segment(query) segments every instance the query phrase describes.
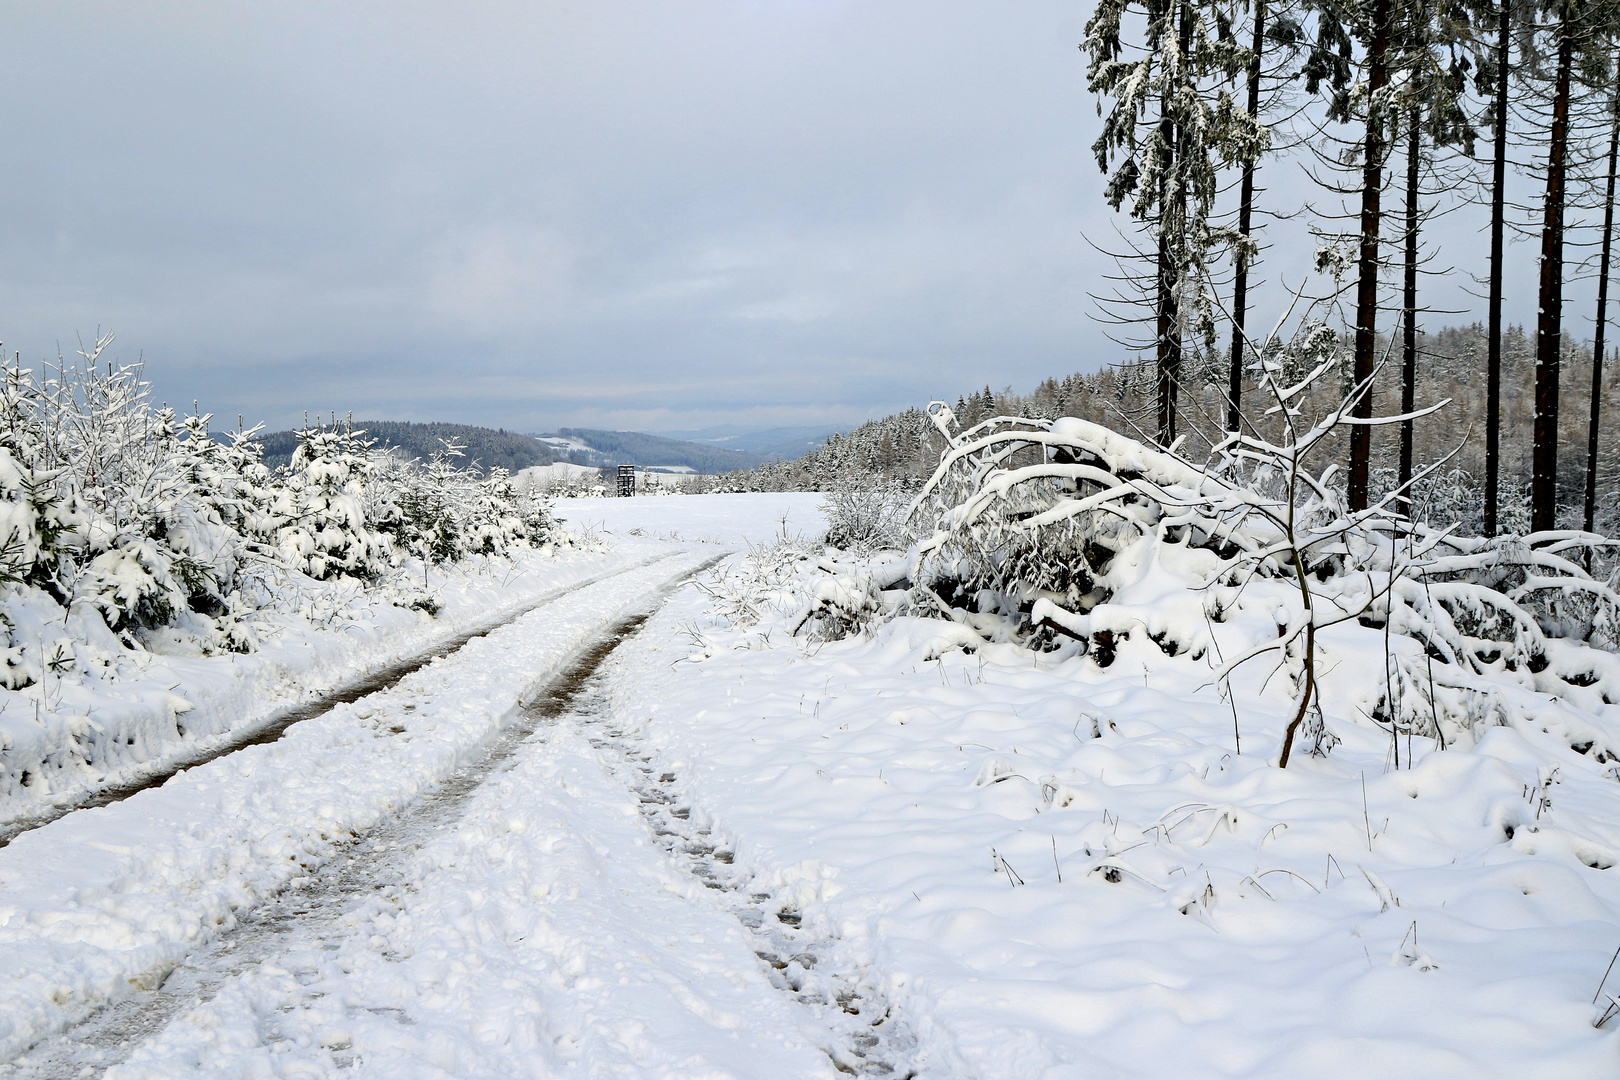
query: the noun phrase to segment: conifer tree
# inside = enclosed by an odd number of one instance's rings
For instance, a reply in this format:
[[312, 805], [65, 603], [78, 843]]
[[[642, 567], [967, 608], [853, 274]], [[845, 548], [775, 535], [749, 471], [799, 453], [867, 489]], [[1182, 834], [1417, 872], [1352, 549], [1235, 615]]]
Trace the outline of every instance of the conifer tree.
[[[1467, 84], [1468, 60], [1455, 46], [1470, 30], [1466, 8], [1450, 0], [1404, 0], [1396, 11], [1394, 62], [1397, 76], [1393, 112], [1404, 126], [1406, 168], [1403, 243], [1401, 414], [1410, 414], [1416, 409], [1419, 252], [1420, 219], [1426, 216], [1422, 206], [1421, 177], [1435, 169], [1438, 149], [1453, 144], [1472, 155], [1475, 133], [1461, 101]], [[1413, 478], [1415, 422], [1410, 416], [1400, 424], [1400, 450], [1396, 484], [1405, 489]]]
[[1541, 18], [1530, 41], [1537, 50], [1533, 74], [1541, 75], [1547, 94], [1544, 186], [1542, 194], [1532, 461], [1531, 528], [1539, 532], [1557, 527], [1561, 359], [1564, 346], [1563, 313], [1565, 274], [1566, 219], [1570, 174], [1581, 135], [1573, 126], [1579, 118], [1574, 108], [1577, 91], [1610, 87], [1609, 55], [1619, 6], [1614, 0], [1541, 0], [1537, 8]]
[[1103, 132], [1092, 147], [1100, 169], [1107, 175], [1106, 198], [1117, 211], [1126, 205], [1151, 241], [1151, 282], [1145, 285], [1156, 365], [1156, 423], [1158, 440], [1167, 444], [1176, 437], [1176, 402], [1186, 326], [1197, 325], [1213, 337], [1207, 299], [1199, 285], [1211, 244], [1211, 218], [1220, 167], [1259, 156], [1264, 133], [1251, 114], [1234, 105], [1230, 86], [1249, 65], [1249, 50], [1235, 40], [1230, 4], [1198, 0], [1101, 0], [1087, 24], [1085, 42], [1090, 90], [1112, 101], [1104, 115]]
[[1488, 31], [1475, 38], [1476, 90], [1490, 98], [1490, 122], [1492, 133], [1490, 216], [1490, 247], [1487, 302], [1487, 353], [1485, 421], [1484, 533], [1493, 537], [1498, 531], [1500, 472], [1502, 332], [1506, 211], [1507, 160], [1510, 76], [1516, 0], [1477, 0], [1473, 5], [1477, 25]]

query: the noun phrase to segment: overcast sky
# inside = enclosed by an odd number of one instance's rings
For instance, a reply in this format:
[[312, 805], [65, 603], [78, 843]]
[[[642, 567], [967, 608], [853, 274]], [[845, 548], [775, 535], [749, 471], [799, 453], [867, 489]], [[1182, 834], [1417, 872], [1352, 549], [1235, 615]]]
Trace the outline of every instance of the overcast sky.
[[[985, 384], [1026, 389], [1041, 377], [1093, 369], [1124, 356], [1089, 316], [1108, 264], [1085, 241], [1113, 236], [1089, 147], [1097, 122], [1079, 51], [1086, 0], [591, 0], [514, 3], [39, 3], [0, 8], [0, 339], [31, 363], [112, 328], [119, 359], [143, 358], [166, 399], [284, 427], [310, 409], [389, 419], [451, 420], [534, 431], [567, 425], [651, 430], [855, 421]], [[1473, 221], [1453, 226], [1467, 245], [1451, 261], [1484, 263]], [[1304, 250], [1272, 254], [1273, 279], [1303, 265]], [[1513, 317], [1529, 317], [1521, 288]]]

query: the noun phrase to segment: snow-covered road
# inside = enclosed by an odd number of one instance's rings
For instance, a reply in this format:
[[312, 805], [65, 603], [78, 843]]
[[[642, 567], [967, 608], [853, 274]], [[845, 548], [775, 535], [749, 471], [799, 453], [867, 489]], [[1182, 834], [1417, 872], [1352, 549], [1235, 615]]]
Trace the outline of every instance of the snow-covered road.
[[292, 929], [271, 941], [263, 956], [234, 957], [239, 974], [144, 1043], [108, 1077], [254, 1076], [481, 1077], [832, 1077], [838, 1074], [818, 1044], [812, 1015], [799, 1015], [790, 996], [774, 992], [754, 952], [756, 941], [713, 892], [671, 860], [642, 819], [639, 797], [612, 769], [586, 713], [597, 700], [540, 721], [499, 773], [469, 796], [448, 822], [432, 812], [410, 822], [371, 858], [362, 879], [373, 887], [333, 890], [334, 904], [312, 903], [287, 917]]
[[404, 679], [396, 687], [293, 727], [278, 743], [244, 748], [113, 806], [79, 812], [21, 836], [0, 853], [0, 951], [8, 962], [0, 989], [0, 1056], [8, 1058], [102, 1007], [157, 988], [185, 958], [232, 929], [240, 916], [284, 889], [295, 888], [348, 844], [486, 754], [489, 744], [519, 716], [518, 701], [567, 665], [570, 657], [625, 614], [646, 609], [662, 591], [714, 556], [713, 550], [676, 549], [663, 560], [572, 592]]

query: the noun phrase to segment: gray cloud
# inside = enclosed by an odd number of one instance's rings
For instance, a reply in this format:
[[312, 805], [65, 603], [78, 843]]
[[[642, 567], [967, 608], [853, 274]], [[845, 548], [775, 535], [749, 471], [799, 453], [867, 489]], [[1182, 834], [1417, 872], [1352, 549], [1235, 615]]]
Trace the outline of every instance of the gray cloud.
[[1112, 229], [1089, 147], [1096, 121], [1079, 51], [1084, 5], [856, 0], [577, 1], [573, 3], [14, 5], [0, 13], [7, 58], [0, 121], [0, 332], [30, 360], [101, 326], [117, 329], [121, 358], [143, 354], [163, 395], [282, 426], [309, 409], [538, 428], [569, 424], [675, 429], [717, 423], [845, 422], [981, 384], [1018, 386], [1122, 357], [1088, 316], [1107, 264], [1084, 241]]

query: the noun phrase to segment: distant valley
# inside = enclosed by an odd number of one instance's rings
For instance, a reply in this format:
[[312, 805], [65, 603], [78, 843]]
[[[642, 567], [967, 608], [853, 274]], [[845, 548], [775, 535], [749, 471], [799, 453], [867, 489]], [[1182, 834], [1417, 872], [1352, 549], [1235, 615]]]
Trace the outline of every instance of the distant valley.
[[[514, 473], [530, 467], [562, 462], [594, 467], [628, 464], [668, 471], [712, 474], [753, 468], [767, 461], [797, 459], [825, 442], [832, 429], [787, 427], [768, 429], [715, 428], [664, 435], [576, 428], [535, 435], [471, 425], [369, 420], [354, 422], [381, 446], [394, 447], [405, 457], [426, 460], [443, 445], [440, 440], [453, 439], [462, 445], [461, 465], [476, 463], [483, 468], [502, 467]], [[265, 463], [273, 467], [287, 464], [297, 444], [296, 432], [288, 430], [261, 434]]]

